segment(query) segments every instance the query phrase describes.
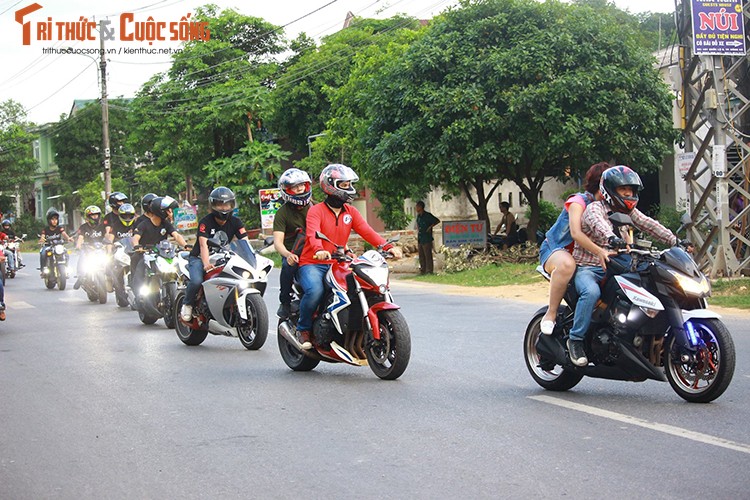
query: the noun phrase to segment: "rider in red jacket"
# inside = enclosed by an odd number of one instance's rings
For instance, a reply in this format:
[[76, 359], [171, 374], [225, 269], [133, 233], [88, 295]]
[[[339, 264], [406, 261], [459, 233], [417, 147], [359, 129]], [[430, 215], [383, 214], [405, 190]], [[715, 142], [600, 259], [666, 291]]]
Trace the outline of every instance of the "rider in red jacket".
[[[360, 179], [351, 168], [340, 164], [330, 164], [321, 172], [320, 183], [322, 190], [328, 195], [324, 202], [309, 208], [306, 220], [306, 241], [300, 258], [299, 281], [305, 292], [301, 299], [299, 319], [297, 325], [297, 335], [304, 349], [311, 349], [310, 332], [312, 325], [312, 316], [323, 297], [325, 291], [324, 278], [332, 262], [331, 255], [338, 245], [346, 247], [352, 229], [374, 246], [386, 245], [385, 239], [372, 229], [358, 210], [349, 204], [354, 198], [356, 191], [353, 184]], [[387, 245], [383, 248], [392, 252], [397, 259], [402, 256], [399, 248]], [[330, 239], [332, 243], [316, 238], [316, 230], [320, 232]]]

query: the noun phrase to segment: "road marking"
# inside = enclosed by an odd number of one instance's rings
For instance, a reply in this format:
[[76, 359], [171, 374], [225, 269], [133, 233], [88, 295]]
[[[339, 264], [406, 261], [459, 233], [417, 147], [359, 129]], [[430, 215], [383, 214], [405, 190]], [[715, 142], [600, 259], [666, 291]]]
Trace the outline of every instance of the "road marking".
[[635, 417], [594, 407], [563, 400], [549, 396], [539, 395], [541, 396], [529, 396], [530, 399], [578, 411], [628, 424], [629, 424], [688, 439], [698, 442], [750, 454], [750, 445], [739, 443], [702, 433], [692, 431], [674, 426], [652, 422]]
[[22, 301], [12, 301], [7, 304], [8, 308], [13, 309], [20, 309], [18, 310], [24, 309], [28, 309], [35, 308], [35, 306], [29, 303]]
[[80, 302], [80, 301], [85, 298], [82, 296], [78, 297], [62, 297], [58, 298], [58, 301], [67, 302]]

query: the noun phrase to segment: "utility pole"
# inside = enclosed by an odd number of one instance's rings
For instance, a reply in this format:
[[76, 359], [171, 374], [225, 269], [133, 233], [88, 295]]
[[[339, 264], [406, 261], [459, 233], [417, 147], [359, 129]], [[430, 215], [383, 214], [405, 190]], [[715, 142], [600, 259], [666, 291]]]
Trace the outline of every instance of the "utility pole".
[[105, 202], [111, 192], [111, 155], [110, 151], [109, 126], [106, 69], [106, 64], [105, 47], [103, 33], [104, 28], [103, 21], [100, 20], [99, 26], [100, 28], [100, 59], [101, 81], [101, 98], [102, 120], [102, 138], [104, 158], [103, 162], [104, 172], [105, 194]]

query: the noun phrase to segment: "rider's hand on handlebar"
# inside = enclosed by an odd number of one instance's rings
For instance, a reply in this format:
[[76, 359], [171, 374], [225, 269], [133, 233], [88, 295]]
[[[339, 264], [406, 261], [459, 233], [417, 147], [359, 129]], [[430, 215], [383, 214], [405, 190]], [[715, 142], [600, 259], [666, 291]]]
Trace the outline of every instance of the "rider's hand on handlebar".
[[403, 252], [401, 248], [396, 246], [392, 246], [388, 251], [392, 254], [395, 259], [401, 259], [403, 256]]
[[610, 236], [608, 240], [608, 246], [613, 249], [622, 249], [627, 247], [627, 243], [621, 238], [614, 236]]
[[678, 245], [683, 248], [686, 252], [690, 253], [694, 253], [695, 248], [692, 242], [686, 239], [681, 239], [683, 240], [678, 240]]
[[325, 250], [319, 250], [321, 251], [317, 251], [313, 257], [314, 260], [330, 260], [331, 258], [331, 253]]

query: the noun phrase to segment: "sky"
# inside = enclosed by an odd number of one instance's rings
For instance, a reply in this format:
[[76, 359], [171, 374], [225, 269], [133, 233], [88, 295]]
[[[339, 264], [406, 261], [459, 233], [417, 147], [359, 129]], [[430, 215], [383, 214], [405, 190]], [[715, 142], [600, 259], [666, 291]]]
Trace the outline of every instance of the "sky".
[[[258, 0], [123, 0], [117, 1], [85, 0], [0, 0], [0, 60], [2, 64], [0, 75], [0, 102], [12, 99], [22, 104], [27, 111], [27, 120], [39, 124], [59, 121], [61, 113], [67, 115], [75, 99], [97, 99], [100, 95], [98, 54], [92, 52], [100, 47], [99, 35], [95, 32], [95, 40], [61, 40], [56, 23], [79, 23], [82, 19], [89, 21], [109, 20], [114, 31], [114, 39], [105, 41], [107, 56], [107, 89], [109, 98], [132, 97], [151, 76], [169, 69], [170, 55], [163, 53], [145, 53], [178, 49], [179, 42], [169, 40], [172, 26], [178, 29], [180, 20], [206, 3], [216, 4], [220, 9], [231, 8], [243, 14], [262, 18], [275, 25], [285, 26], [285, 37], [293, 40], [301, 31], [316, 39], [340, 30], [349, 11], [360, 17], [386, 18], [401, 13], [421, 19], [430, 19], [458, 1], [454, 0]], [[675, 0], [614, 0], [617, 6], [632, 13], [646, 12], [673, 12]], [[150, 19], [164, 23], [165, 40], [155, 40], [150, 44], [145, 40], [121, 41], [120, 36], [134, 34], [136, 26], [142, 26]], [[15, 20], [16, 12], [35, 3], [42, 6], [22, 19], [23, 23], [28, 23], [29, 43], [24, 46], [24, 27]], [[39, 24], [46, 24], [51, 17], [52, 27], [47, 40], [38, 40]], [[79, 53], [58, 53], [68, 47]], [[125, 17], [124, 13], [132, 13], [132, 22]], [[124, 18], [124, 30], [120, 23]]]

